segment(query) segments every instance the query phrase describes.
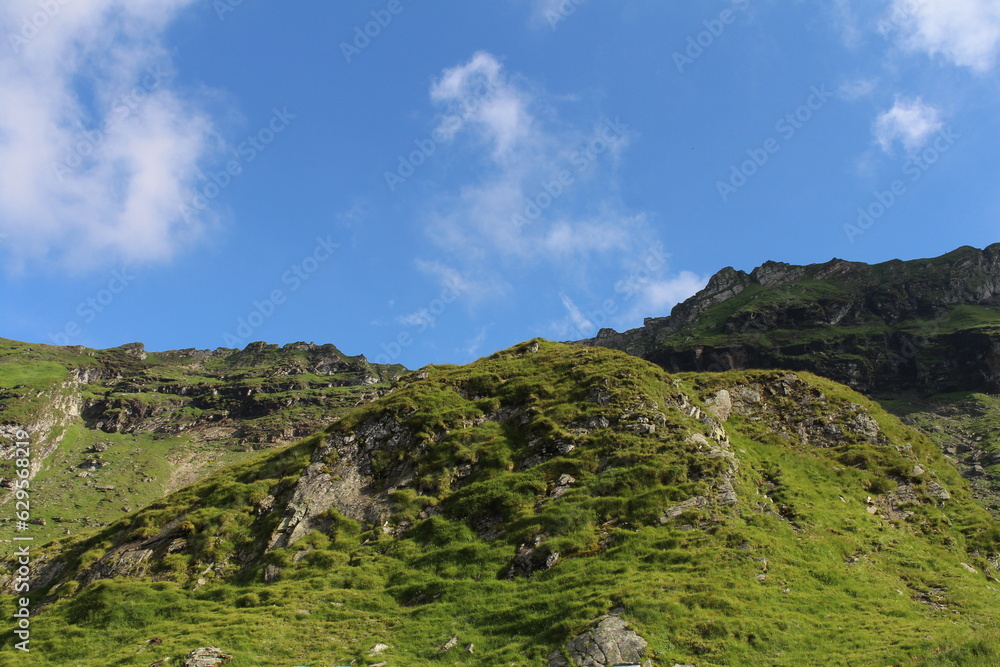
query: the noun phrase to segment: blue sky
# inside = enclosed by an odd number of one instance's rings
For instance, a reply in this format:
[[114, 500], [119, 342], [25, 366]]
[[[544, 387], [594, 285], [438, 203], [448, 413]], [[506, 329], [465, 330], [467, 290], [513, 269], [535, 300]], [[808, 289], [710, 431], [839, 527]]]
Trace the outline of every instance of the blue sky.
[[805, 264], [837, 258], [870, 262], [936, 256], [962, 245], [984, 246], [999, 240], [1000, 6], [993, 0], [855, 0], [803, 1], [499, 0], [489, 3], [407, 0], [275, 3], [262, 0], [5, 0], [0, 7], [0, 271], [4, 338], [105, 348], [140, 340], [150, 349], [241, 347], [252, 341], [334, 343], [347, 353], [418, 367], [427, 363], [462, 363], [536, 335], [565, 341], [593, 336], [599, 326], [634, 328], [647, 316], [662, 316], [725, 265], [747, 270], [769, 259]]

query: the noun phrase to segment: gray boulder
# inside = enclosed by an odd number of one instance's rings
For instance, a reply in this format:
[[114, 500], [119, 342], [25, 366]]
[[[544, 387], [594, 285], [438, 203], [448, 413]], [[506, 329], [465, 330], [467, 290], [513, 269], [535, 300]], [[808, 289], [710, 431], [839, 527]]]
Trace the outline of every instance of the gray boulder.
[[204, 647], [192, 651], [185, 660], [184, 667], [216, 667], [230, 662], [233, 656], [223, 653], [218, 647]]
[[651, 667], [651, 662], [643, 660], [643, 654], [648, 642], [629, 628], [627, 622], [616, 614], [609, 614], [602, 617], [589, 629], [568, 642], [565, 653], [569, 655], [569, 661], [561, 651], [555, 651], [548, 656], [548, 667], [610, 667], [620, 665], [641, 665], [645, 667]]

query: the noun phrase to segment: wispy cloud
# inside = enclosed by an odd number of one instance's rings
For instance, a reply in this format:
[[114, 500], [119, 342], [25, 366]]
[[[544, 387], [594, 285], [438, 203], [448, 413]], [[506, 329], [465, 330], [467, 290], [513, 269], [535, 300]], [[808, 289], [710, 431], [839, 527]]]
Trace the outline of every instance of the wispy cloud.
[[489, 325], [480, 328], [474, 336], [465, 342], [465, 346], [459, 350], [471, 358], [475, 358], [480, 352], [487, 339]]
[[869, 96], [877, 89], [878, 83], [878, 79], [874, 78], [861, 78], [843, 82], [838, 89], [838, 93], [841, 98], [850, 101], [861, 99]]
[[689, 271], [683, 271], [673, 277], [653, 279], [639, 285], [638, 292], [633, 306], [626, 317], [625, 321], [639, 321], [644, 317], [667, 316], [674, 305], [683, 301], [692, 296], [705, 287], [709, 279]]
[[569, 326], [565, 327], [566, 330], [577, 335], [591, 335], [596, 332], [595, 327], [591, 320], [587, 318], [570, 297], [565, 294], [560, 294], [561, 301], [567, 312], [568, 322]]
[[500, 61], [492, 54], [479, 52], [464, 64], [445, 70], [430, 88], [430, 98], [449, 125], [437, 128], [456, 160], [467, 167], [456, 178], [460, 184], [449, 191], [441, 189], [429, 206], [428, 233], [434, 241], [463, 271], [484, 275], [509, 260], [550, 267], [577, 267], [582, 260], [600, 255], [610, 260], [641, 246], [637, 214], [626, 210], [616, 196], [612, 174], [630, 140], [628, 128], [619, 121], [601, 120], [585, 127], [559, 121], [550, 96], [525, 78], [508, 74]]
[[924, 51], [932, 55], [941, 55], [956, 65], [968, 67], [979, 72], [986, 72], [995, 66], [1000, 56], [1000, 4], [995, 0], [893, 0], [889, 15], [889, 25], [900, 26], [902, 44], [910, 49]]
[[468, 63], [447, 69], [433, 85], [430, 94], [431, 100], [448, 111], [444, 123], [437, 128], [441, 136], [451, 139], [468, 125], [475, 134], [492, 146], [494, 159], [503, 160], [530, 136], [533, 119], [528, 109], [530, 102], [529, 95], [508, 82], [500, 62], [493, 56], [484, 52], [477, 52]]
[[166, 27], [193, 0], [97, 0], [39, 3], [28, 0], [8, 0], [0, 5], [0, 34], [7, 35], [0, 53], [0, 174], [0, 231], [9, 235], [9, 249], [24, 261], [45, 258], [75, 269], [91, 266], [97, 259], [138, 262], [168, 260], [181, 245], [197, 237], [201, 229], [182, 220], [179, 205], [193, 196], [198, 163], [216, 148], [212, 123], [207, 113], [173, 86], [169, 51], [161, 41]]
[[877, 116], [873, 129], [876, 140], [884, 152], [891, 152], [896, 142], [901, 143], [906, 151], [911, 153], [923, 147], [929, 138], [943, 127], [939, 111], [932, 106], [926, 104], [919, 98], [909, 101], [897, 98], [893, 107]]

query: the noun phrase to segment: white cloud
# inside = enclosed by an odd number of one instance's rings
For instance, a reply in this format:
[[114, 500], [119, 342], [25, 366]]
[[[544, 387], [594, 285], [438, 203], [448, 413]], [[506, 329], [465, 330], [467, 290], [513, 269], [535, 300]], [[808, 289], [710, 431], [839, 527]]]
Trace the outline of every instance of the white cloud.
[[852, 4], [851, 0], [835, 0], [827, 9], [830, 13], [834, 22], [839, 25], [845, 46], [852, 48], [859, 46], [863, 40], [863, 31], [860, 26], [861, 21], [857, 15], [855, 8]]
[[480, 328], [479, 329], [474, 337], [466, 341], [465, 346], [459, 350], [465, 353], [468, 357], [473, 358], [477, 357], [484, 343], [486, 342], [489, 326], [485, 326]]
[[926, 104], [919, 98], [908, 101], [897, 98], [893, 108], [879, 115], [874, 124], [875, 139], [884, 151], [891, 152], [894, 144], [899, 141], [907, 151], [911, 153], [923, 147], [929, 138], [943, 127], [939, 111], [932, 106]]
[[559, 293], [563, 305], [567, 312], [568, 322], [569, 326], [565, 326], [565, 331], [574, 335], [588, 336], [596, 333], [594, 325], [583, 313], [570, 297], [563, 293]]
[[88, 0], [84, 2], [37, 3], [30, 0], [7, 0], [0, 8], [0, 31], [6, 43], [0, 51], [0, 202], [0, 231], [9, 235], [8, 249], [25, 263], [38, 259], [55, 260], [77, 270], [104, 261], [146, 262], [168, 260], [180, 246], [199, 236], [199, 226], [186, 223], [180, 215], [180, 204], [191, 200], [199, 162], [216, 147], [209, 115], [172, 88], [170, 57], [160, 38], [172, 19], [194, 0]]
[[866, 97], [873, 93], [876, 89], [878, 85], [878, 80], [871, 78], [864, 78], [844, 82], [840, 85], [838, 91], [841, 98], [850, 101], [852, 101]]
[[500, 63], [493, 55], [478, 51], [467, 64], [445, 70], [440, 79], [433, 84], [430, 95], [433, 102], [444, 107], [447, 112], [436, 131], [441, 135], [451, 139], [469, 123], [482, 140], [492, 145], [494, 158], [501, 160], [517, 148], [519, 143], [529, 138], [533, 119], [527, 108], [530, 102], [528, 94], [508, 82]]
[[445, 70], [430, 88], [430, 100], [442, 110], [437, 134], [465, 164], [475, 165], [458, 176], [466, 183], [455, 191], [442, 193], [431, 205], [427, 231], [438, 246], [451, 253], [467, 268], [483, 275], [495, 261], [519, 260], [550, 265], [571, 265], [594, 255], [610, 257], [637, 247], [637, 215], [624, 210], [615, 197], [612, 175], [629, 140], [627, 126], [617, 121], [603, 121], [592, 127], [578, 127], [559, 122], [547, 96], [522, 78], [509, 76], [498, 59], [489, 53], [478, 52], [466, 63]]
[[[615, 291], [614, 276], [631, 276], [653, 247], [661, 248], [644, 212], [630, 210], [620, 199], [615, 178], [631, 136], [628, 126], [616, 118], [582, 124], [563, 121], [555, 107], [576, 102], [571, 95], [552, 96], [523, 76], [507, 72], [498, 59], [482, 51], [463, 64], [444, 70], [430, 88], [430, 98], [442, 115], [437, 128], [441, 172], [426, 181], [434, 188], [428, 201], [422, 193], [416, 205], [425, 211], [426, 231], [443, 257], [438, 266], [448, 266], [470, 284], [462, 302], [493, 303], [516, 290], [527, 298], [544, 301], [558, 293], [567, 315], [545, 325], [545, 335], [564, 339], [591, 336], [609, 316], [587, 317], [559, 287], [570, 283], [574, 293], [602, 301]], [[426, 317], [419, 311], [408, 316], [408, 323], [426, 322]], [[662, 264], [656, 267], [655, 276], [662, 276]]]
[[630, 312], [630, 320], [638, 325], [643, 317], [663, 317], [668, 315], [672, 307], [692, 296], [705, 287], [709, 279], [688, 271], [683, 271], [673, 277], [664, 279], [652, 279], [638, 284], [636, 303]]
[[932, 55], [941, 55], [957, 65], [968, 67], [979, 72], [986, 72], [995, 66], [1000, 55], [1000, 4], [995, 0], [893, 0], [890, 11], [880, 24], [883, 33], [899, 31], [903, 45], [911, 49], [925, 51]]
[[460, 300], [467, 306], [486, 302], [503, 296], [508, 288], [505, 282], [479, 279], [442, 262], [417, 260], [416, 265], [420, 272], [434, 279], [440, 290], [422, 307], [414, 311], [397, 317], [395, 322], [407, 326], [433, 327], [438, 319], [456, 302]]

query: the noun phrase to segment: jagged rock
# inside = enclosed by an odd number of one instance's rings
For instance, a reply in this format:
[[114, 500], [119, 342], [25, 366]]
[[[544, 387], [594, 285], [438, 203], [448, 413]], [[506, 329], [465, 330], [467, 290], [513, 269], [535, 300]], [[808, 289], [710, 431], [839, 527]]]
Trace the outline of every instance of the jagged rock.
[[223, 653], [218, 647], [206, 647], [193, 650], [188, 655], [183, 667], [214, 667], [229, 663], [234, 656]]
[[702, 496], [696, 496], [670, 507], [659, 519], [660, 523], [664, 524], [673, 519], [676, 519], [688, 510], [704, 508], [708, 506], [708, 502], [706, 498]]
[[459, 643], [459, 639], [457, 635], [454, 635], [443, 645], [439, 649], [439, 651], [444, 652], [451, 650], [455, 646]]
[[706, 400], [707, 408], [718, 420], [723, 422], [729, 419], [733, 409], [733, 403], [732, 398], [728, 390], [722, 389], [716, 392], [714, 396]]
[[647, 641], [629, 628], [627, 623], [618, 614], [609, 614], [598, 620], [593, 627], [567, 642], [565, 652], [572, 662], [566, 659], [562, 651], [555, 651], [548, 656], [548, 667], [606, 667], [637, 664], [652, 665], [647, 661], [643, 662]]
[[720, 505], [728, 506], [738, 504], [738, 498], [729, 480], [725, 480], [716, 487], [717, 498], [716, 502]]
[[588, 422], [588, 427], [592, 430], [608, 428], [610, 425], [610, 423], [606, 417], [601, 416], [591, 418]]
[[530, 577], [534, 572], [550, 568], [558, 562], [559, 552], [548, 553], [537, 548], [545, 539], [545, 535], [537, 535], [532, 541], [521, 544], [506, 574], [507, 579], [513, 579], [519, 576]]
[[561, 474], [550, 493], [550, 499], [557, 499], [564, 495], [577, 480], [569, 474]]
[[951, 494], [936, 481], [930, 480], [926, 485], [927, 493], [930, 497], [943, 502], [951, 499]]
[[[657, 363], [669, 371], [712, 371], [747, 368], [808, 370], [864, 391], [884, 395], [910, 388], [929, 393], [971, 390], [1000, 393], [1000, 344], [996, 333], [971, 326], [956, 333], [938, 326], [944, 315], [960, 304], [994, 308], [1000, 299], [1000, 243], [981, 250], [965, 246], [934, 260], [893, 261], [875, 266], [835, 259], [820, 265], [798, 266], [768, 261], [748, 274], [728, 267], [714, 275], [703, 290], [673, 308], [669, 317], [646, 318], [643, 327], [621, 333], [603, 328], [596, 338], [579, 342], [618, 349]], [[711, 344], [703, 343], [703, 314], [713, 306], [729, 299], [738, 304], [721, 324], [713, 323]], [[915, 337], [904, 323], [916, 321], [928, 322], [927, 332]], [[769, 333], [795, 331], [806, 333], [776, 342]], [[739, 295], [752, 284], [760, 287], [753, 300], [745, 300]], [[832, 289], [818, 294], [808, 286], [822, 280]], [[801, 342], [814, 333], [822, 336], [819, 342]], [[717, 339], [719, 328], [729, 339]]]
[[378, 655], [382, 653], [390, 648], [390, 646], [381, 642], [374, 645], [369, 651], [369, 655]]

